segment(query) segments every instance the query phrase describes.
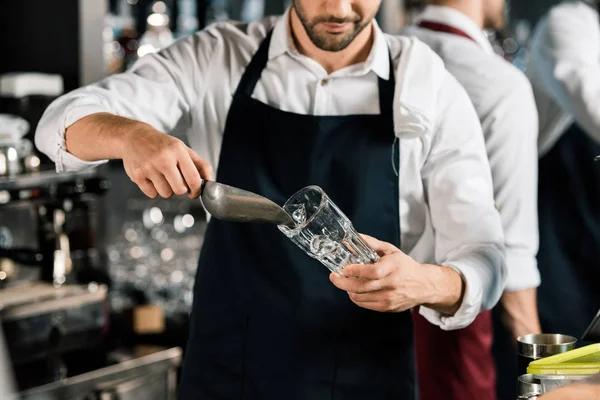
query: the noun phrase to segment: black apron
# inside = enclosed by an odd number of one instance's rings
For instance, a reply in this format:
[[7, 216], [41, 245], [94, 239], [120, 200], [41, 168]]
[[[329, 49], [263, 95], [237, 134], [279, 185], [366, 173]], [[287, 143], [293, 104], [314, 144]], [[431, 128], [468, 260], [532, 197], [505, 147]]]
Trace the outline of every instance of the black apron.
[[[233, 223], [212, 219], [208, 226], [196, 279], [190, 336], [183, 365], [179, 399], [342, 400], [414, 399], [414, 377], [412, 327], [409, 313], [379, 313], [360, 308], [350, 301], [347, 294], [330, 284], [328, 268], [304, 253], [272, 225]], [[258, 193], [282, 204], [296, 191], [308, 185], [319, 185], [353, 222], [357, 230], [399, 246], [399, 186], [393, 163], [399, 154], [399, 144], [394, 139], [392, 109], [394, 88], [393, 67], [388, 81], [379, 79], [380, 115], [314, 116], [284, 112], [253, 99], [251, 95], [268, 61], [269, 34], [246, 69], [235, 94], [227, 119], [217, 177], [218, 181]]]
[[586, 328], [600, 308], [600, 172], [594, 164], [594, 157], [600, 154], [600, 145], [589, 137], [579, 126], [573, 125], [560, 139], [550, 151], [541, 158], [539, 165], [539, 212], [540, 244], [538, 263], [541, 276], [541, 284], [538, 290], [538, 304], [542, 328], [546, 332], [568, 334], [581, 338]]
[[[549, 151], [539, 161], [538, 207], [540, 244], [537, 259], [542, 282], [537, 291], [539, 318], [543, 332], [572, 335], [580, 339], [600, 307], [600, 172], [594, 164], [594, 157], [600, 154], [600, 145], [594, 141], [577, 125], [572, 125]], [[499, 308], [495, 308], [494, 325], [494, 352], [497, 371], [502, 371], [497, 380], [497, 400], [513, 400], [517, 395], [515, 381], [519, 373], [515, 348], [512, 342], [512, 334], [500, 322]]]

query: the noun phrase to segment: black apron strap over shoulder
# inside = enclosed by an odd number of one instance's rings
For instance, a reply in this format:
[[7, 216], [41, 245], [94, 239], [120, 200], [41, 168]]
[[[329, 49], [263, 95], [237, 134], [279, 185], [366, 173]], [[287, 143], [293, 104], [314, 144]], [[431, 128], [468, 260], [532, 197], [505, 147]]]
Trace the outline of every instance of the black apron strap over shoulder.
[[263, 41], [249, 64], [245, 70], [236, 91], [236, 95], [242, 94], [246, 96], [251, 97], [258, 82], [261, 76], [262, 71], [266, 65], [268, 60], [268, 54], [272, 36], [272, 31], [269, 31], [267, 35]]
[[393, 124], [393, 110], [395, 87], [395, 73], [394, 64], [390, 53], [389, 58], [389, 77], [388, 82], [380, 78], [378, 79], [379, 85], [379, 94], [381, 113], [383, 115], [391, 116]]

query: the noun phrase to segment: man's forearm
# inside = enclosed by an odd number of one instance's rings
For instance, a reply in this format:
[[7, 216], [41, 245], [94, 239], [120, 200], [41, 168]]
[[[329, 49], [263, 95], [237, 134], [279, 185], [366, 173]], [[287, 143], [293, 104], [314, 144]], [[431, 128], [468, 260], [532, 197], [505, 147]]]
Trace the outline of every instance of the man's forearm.
[[516, 291], [505, 291], [502, 296], [501, 303], [501, 318], [503, 323], [508, 330], [512, 332], [515, 339], [519, 336], [530, 334], [541, 333], [541, 329], [538, 315], [537, 304], [537, 290], [535, 287]]
[[66, 146], [69, 153], [83, 161], [93, 161], [109, 159], [122, 159], [124, 170], [132, 181], [151, 199], [159, 195], [164, 198], [187, 193], [190, 198], [197, 198], [200, 194], [202, 179], [212, 179], [213, 173], [212, 166], [181, 140], [157, 130], [149, 124], [109, 114], [99, 113], [83, 118], [70, 126], [66, 132]]
[[147, 126], [145, 123], [114, 115], [107, 113], [97, 113], [85, 117], [68, 127], [65, 133], [65, 140], [67, 151], [76, 157], [84, 161], [96, 161], [108, 159], [121, 159], [123, 155], [124, 144], [127, 136], [141, 128]]
[[428, 293], [424, 294], [424, 301], [423, 305], [427, 307], [447, 315], [454, 315], [460, 307], [464, 296], [465, 284], [461, 276], [458, 272], [451, 268], [443, 266], [424, 264], [423, 267], [425, 274], [425, 278], [429, 289]]

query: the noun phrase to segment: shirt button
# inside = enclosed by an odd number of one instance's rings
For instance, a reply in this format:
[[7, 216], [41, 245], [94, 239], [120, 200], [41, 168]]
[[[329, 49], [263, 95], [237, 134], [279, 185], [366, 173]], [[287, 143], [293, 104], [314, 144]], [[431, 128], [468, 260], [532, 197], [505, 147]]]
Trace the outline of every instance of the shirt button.
[[328, 82], [328, 81], [329, 80], [325, 79], [321, 81], [321, 85], [323, 86], [327, 86]]

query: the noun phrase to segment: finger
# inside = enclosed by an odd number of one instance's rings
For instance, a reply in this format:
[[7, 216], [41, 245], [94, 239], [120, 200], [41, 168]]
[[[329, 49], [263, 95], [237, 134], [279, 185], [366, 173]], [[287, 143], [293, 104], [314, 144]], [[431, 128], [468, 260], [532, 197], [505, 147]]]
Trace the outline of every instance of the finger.
[[213, 180], [214, 172], [212, 166], [208, 162], [198, 155], [195, 151], [188, 147], [188, 153], [190, 156], [192, 161], [197, 169], [200, 173], [201, 177], [208, 180]]
[[173, 191], [171, 187], [165, 177], [161, 174], [156, 173], [150, 176], [149, 178], [152, 183], [156, 189], [159, 195], [164, 198], [169, 198], [173, 195]]
[[395, 267], [392, 261], [384, 256], [377, 263], [371, 264], [354, 264], [346, 266], [341, 272], [344, 276], [351, 277], [357, 277], [375, 280], [382, 280], [393, 272]]
[[146, 179], [138, 184], [138, 186], [144, 194], [150, 198], [155, 199], [158, 195], [158, 193], [155, 187], [151, 181]]
[[380, 302], [354, 302], [356, 305], [362, 308], [374, 311], [381, 312], [385, 312], [389, 311], [384, 303]]
[[123, 163], [124, 168], [127, 175], [128, 175], [132, 182], [134, 182], [146, 196], [153, 199], [157, 197], [158, 193], [155, 188], [151, 181], [145, 178], [141, 172], [141, 170], [132, 170], [127, 163]]
[[385, 286], [385, 282], [381, 280], [372, 280], [357, 278], [340, 276], [335, 273], [331, 273], [330, 278], [331, 282], [338, 288], [347, 292], [352, 293], [365, 293], [374, 292], [380, 290]]
[[349, 296], [352, 302], [361, 307], [382, 312], [399, 312], [409, 310], [408, 303], [403, 302], [395, 303], [392, 299], [392, 291], [384, 290], [376, 293], [362, 294], [350, 294]]
[[349, 293], [349, 296], [352, 301], [356, 303], [386, 303], [389, 296], [389, 290], [380, 290], [375, 292], [365, 293]]
[[368, 235], [362, 234], [360, 235], [366, 243], [375, 251], [381, 256], [391, 254], [400, 251], [397, 247], [390, 243], [382, 241]]
[[166, 179], [172, 191], [177, 195], [182, 195], [188, 193], [188, 188], [179, 169], [175, 166], [166, 169], [161, 171]]
[[182, 155], [178, 161], [178, 165], [179, 169], [185, 180], [185, 183], [188, 189], [188, 196], [193, 199], [199, 197], [202, 183], [200, 173], [189, 154], [186, 151], [186, 154]]

